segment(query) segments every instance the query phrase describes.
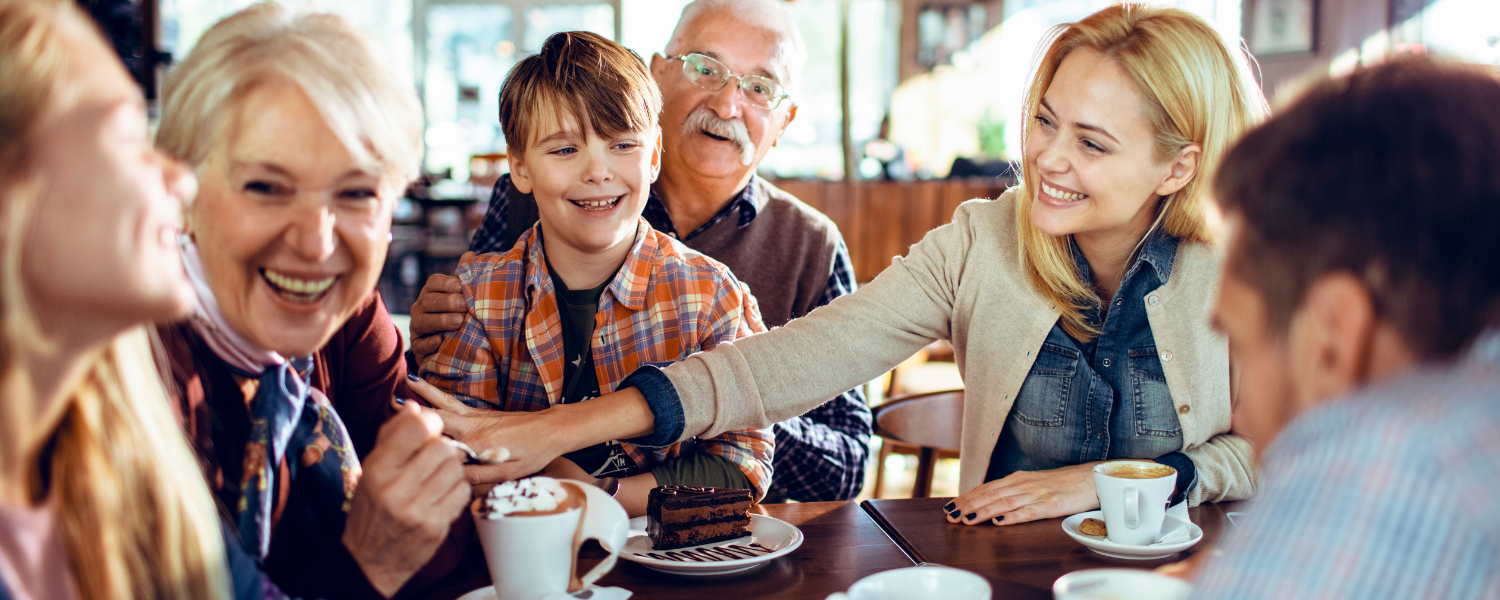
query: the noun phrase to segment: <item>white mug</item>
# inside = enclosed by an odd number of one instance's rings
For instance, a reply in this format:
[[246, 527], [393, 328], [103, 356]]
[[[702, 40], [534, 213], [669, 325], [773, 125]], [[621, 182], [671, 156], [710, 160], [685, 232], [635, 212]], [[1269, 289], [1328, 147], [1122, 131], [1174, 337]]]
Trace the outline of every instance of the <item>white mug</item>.
[[[474, 503], [476, 528], [493, 582], [496, 600], [536, 600], [556, 592], [575, 592], [588, 586], [608, 572], [616, 563], [618, 554], [625, 545], [629, 530], [629, 520], [625, 510], [616, 500], [596, 487], [561, 479], [571, 494], [583, 494], [583, 506], [552, 515], [487, 518], [476, 512], [483, 499]], [[609, 554], [603, 561], [581, 577], [576, 574], [578, 548], [588, 539], [596, 539]]]
[[1181, 600], [1187, 597], [1192, 589], [1188, 584], [1178, 579], [1148, 571], [1133, 569], [1089, 569], [1067, 574], [1059, 578], [1053, 585], [1055, 600]]
[[945, 600], [991, 600], [991, 587], [985, 579], [971, 572], [948, 567], [934, 566], [919, 566], [891, 570], [868, 576], [859, 580], [846, 593], [838, 593], [828, 596], [827, 600], [907, 600], [917, 598], [941, 598]]
[[[1093, 470], [1096, 489], [1107, 530], [1107, 538], [1116, 544], [1139, 546], [1155, 543], [1159, 538], [1168, 503], [1174, 491], [1177, 474], [1174, 468], [1148, 461], [1112, 461], [1096, 465]], [[1167, 475], [1149, 479], [1116, 477], [1105, 473], [1111, 470], [1131, 467], [1141, 469], [1164, 469], [1172, 471]]]

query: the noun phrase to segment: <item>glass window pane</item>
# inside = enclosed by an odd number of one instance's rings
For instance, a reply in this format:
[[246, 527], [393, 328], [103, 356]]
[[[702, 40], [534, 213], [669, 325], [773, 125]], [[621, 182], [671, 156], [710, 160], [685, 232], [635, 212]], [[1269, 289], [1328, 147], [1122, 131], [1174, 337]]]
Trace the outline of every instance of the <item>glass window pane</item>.
[[527, 52], [533, 53], [540, 49], [546, 38], [555, 33], [565, 31], [590, 31], [611, 39], [615, 39], [615, 20], [614, 9], [610, 4], [579, 4], [534, 6], [526, 9], [526, 26], [522, 48]]
[[514, 15], [509, 6], [486, 4], [432, 4], [427, 7], [426, 66], [423, 89], [427, 119], [426, 142], [427, 146], [426, 165], [429, 171], [439, 172], [452, 168], [457, 179], [466, 179], [470, 155], [499, 151], [504, 145], [497, 118], [499, 89], [505, 75], [518, 58], [518, 50], [511, 35]]

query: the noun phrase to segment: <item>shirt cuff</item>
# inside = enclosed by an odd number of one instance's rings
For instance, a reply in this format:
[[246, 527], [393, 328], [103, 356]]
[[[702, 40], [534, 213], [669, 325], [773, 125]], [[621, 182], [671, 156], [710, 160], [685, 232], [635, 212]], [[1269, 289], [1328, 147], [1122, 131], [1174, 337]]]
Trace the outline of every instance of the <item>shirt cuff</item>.
[[1198, 484], [1196, 467], [1191, 458], [1181, 452], [1174, 452], [1154, 459], [1155, 462], [1171, 467], [1177, 471], [1176, 488], [1173, 495], [1167, 505], [1172, 506], [1187, 500], [1190, 493]]
[[637, 446], [651, 448], [660, 448], [669, 446], [678, 441], [681, 437], [685, 428], [685, 413], [675, 387], [659, 366], [648, 364], [641, 366], [623, 380], [618, 389], [634, 387], [643, 395], [655, 418], [654, 431], [650, 436], [622, 441]]

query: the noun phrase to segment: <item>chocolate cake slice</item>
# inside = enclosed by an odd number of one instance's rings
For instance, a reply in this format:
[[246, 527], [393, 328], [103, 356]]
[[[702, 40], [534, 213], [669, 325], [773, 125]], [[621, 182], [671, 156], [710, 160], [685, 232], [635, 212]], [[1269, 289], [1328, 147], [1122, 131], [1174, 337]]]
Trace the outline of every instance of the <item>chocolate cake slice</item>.
[[648, 533], [656, 550], [667, 550], [733, 539], [749, 535], [747, 528], [750, 521], [748, 511], [753, 503], [753, 491], [746, 489], [727, 489], [681, 486], [663, 486], [652, 489], [648, 499]]

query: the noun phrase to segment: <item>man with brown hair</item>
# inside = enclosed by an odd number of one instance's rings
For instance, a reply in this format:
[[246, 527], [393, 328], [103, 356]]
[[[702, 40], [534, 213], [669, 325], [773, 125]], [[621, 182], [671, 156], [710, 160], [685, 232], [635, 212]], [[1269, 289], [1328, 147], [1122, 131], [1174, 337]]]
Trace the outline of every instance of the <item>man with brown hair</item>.
[[1228, 336], [1242, 376], [1234, 427], [1264, 448], [1262, 486], [1250, 512], [1226, 538], [1221, 557], [1209, 560], [1197, 581], [1195, 598], [1495, 598], [1500, 588], [1500, 374], [1500, 142], [1500, 79], [1481, 68], [1402, 60], [1321, 83], [1266, 124], [1246, 135], [1225, 160], [1215, 188], [1234, 231], [1215, 319]]
[[[663, 165], [642, 214], [652, 227], [727, 265], [739, 279], [749, 284], [767, 325], [777, 327], [855, 289], [852, 266], [838, 228], [824, 215], [755, 175], [755, 168], [796, 116], [797, 108], [790, 91], [800, 76], [806, 53], [798, 29], [777, 0], [699, 0], [685, 7], [664, 55], [653, 55], [650, 70], [662, 93]], [[851, 390], [805, 415], [776, 424], [775, 474], [770, 498], [814, 501], [851, 500], [860, 492], [869, 455], [870, 413], [859, 390]], [[507, 251], [538, 217], [534, 198], [516, 188], [510, 175], [497, 182], [484, 223], [475, 235], [470, 250], [481, 253]], [[463, 305], [453, 277], [433, 275], [412, 311], [413, 352], [420, 358], [435, 350], [433, 334], [456, 328]]]

